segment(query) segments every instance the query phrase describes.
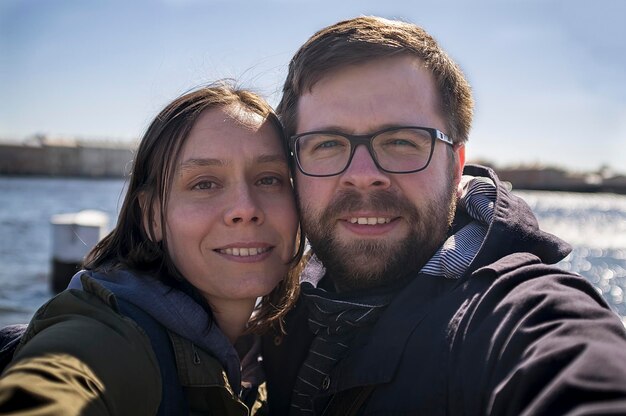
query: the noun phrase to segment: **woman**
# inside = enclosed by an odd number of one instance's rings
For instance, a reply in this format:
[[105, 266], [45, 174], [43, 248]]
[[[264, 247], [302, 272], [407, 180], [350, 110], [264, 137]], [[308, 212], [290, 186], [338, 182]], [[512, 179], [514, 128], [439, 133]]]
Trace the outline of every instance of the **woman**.
[[138, 147], [128, 190], [115, 229], [90, 252], [84, 264], [85, 270], [73, 277], [68, 289], [47, 303], [36, 313], [14, 357], [0, 379], [0, 412], [35, 410], [42, 414], [105, 414], [138, 415], [203, 413], [244, 415], [259, 410], [259, 372], [254, 340], [245, 334], [260, 332], [279, 321], [296, 298], [297, 274], [288, 270], [300, 259], [304, 242], [295, 245], [298, 223], [286, 152], [282, 144], [280, 123], [269, 106], [258, 96], [222, 83], [191, 92], [170, 103], [151, 124]]

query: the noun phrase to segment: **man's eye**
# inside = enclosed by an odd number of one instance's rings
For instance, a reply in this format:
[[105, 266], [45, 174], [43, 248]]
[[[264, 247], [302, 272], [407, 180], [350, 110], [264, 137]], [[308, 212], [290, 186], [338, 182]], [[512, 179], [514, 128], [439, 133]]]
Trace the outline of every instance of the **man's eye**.
[[398, 138], [394, 138], [387, 141], [387, 145], [398, 146], [407, 146], [416, 147], [416, 145], [414, 141], [405, 139]]
[[318, 149], [323, 149], [332, 148], [340, 145], [337, 141], [333, 140], [327, 140], [316, 145], [315, 147], [316, 151]]

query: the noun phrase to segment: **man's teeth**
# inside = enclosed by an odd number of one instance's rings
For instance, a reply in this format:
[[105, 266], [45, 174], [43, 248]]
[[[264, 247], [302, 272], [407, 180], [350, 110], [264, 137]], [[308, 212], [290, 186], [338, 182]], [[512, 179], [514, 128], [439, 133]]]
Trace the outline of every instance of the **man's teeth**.
[[353, 217], [349, 219], [350, 223], [357, 224], [357, 223], [363, 225], [372, 225], [389, 223], [391, 220], [390, 218], [374, 217]]
[[236, 256], [252, 256], [256, 255], [261, 254], [270, 250], [269, 246], [262, 248], [232, 248], [220, 249], [219, 252], [224, 254]]

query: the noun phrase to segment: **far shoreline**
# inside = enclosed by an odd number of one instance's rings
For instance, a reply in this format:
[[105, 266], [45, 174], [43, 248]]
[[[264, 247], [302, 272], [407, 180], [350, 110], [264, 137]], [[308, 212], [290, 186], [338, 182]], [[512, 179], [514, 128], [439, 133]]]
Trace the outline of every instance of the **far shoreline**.
[[[136, 146], [130, 142], [114, 141], [95, 141], [67, 138], [57, 139], [44, 136], [37, 136], [28, 141], [22, 142], [4, 142], [0, 139], [0, 177], [51, 178], [70, 178], [110, 180], [128, 178]], [[467, 162], [491, 167], [502, 181], [510, 183], [514, 190], [560, 191], [565, 192], [626, 194], [626, 175], [616, 173], [607, 167], [601, 167], [597, 172], [573, 172], [563, 168], [535, 164], [531, 165], [500, 166], [485, 160], [476, 160]]]

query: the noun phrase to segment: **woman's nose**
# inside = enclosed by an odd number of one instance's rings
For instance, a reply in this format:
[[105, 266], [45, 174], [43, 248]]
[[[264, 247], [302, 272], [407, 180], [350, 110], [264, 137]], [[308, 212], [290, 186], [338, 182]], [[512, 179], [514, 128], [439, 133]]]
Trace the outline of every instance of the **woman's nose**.
[[262, 223], [264, 219], [264, 214], [262, 209], [255, 197], [252, 191], [247, 185], [237, 190], [230, 202], [231, 206], [227, 207], [225, 211], [224, 221], [229, 225], [242, 224], [250, 222], [258, 224]]

